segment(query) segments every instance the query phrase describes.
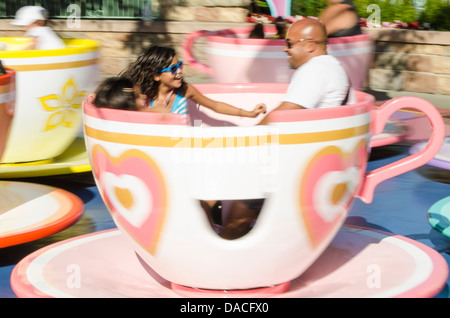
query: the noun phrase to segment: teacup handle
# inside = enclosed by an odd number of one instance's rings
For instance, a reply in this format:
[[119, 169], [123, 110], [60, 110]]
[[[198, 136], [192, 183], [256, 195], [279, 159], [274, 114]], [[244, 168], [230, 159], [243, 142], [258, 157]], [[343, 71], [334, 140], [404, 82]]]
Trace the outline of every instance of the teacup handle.
[[182, 45], [182, 53], [183, 59], [185, 59], [189, 64], [194, 69], [210, 76], [213, 76], [213, 72], [212, 68], [198, 61], [193, 54], [192, 49], [194, 43], [197, 38], [206, 36], [211, 35], [217, 34], [217, 32], [213, 31], [200, 30], [195, 32], [189, 33], [185, 38]]
[[441, 147], [445, 136], [445, 125], [439, 112], [432, 104], [425, 100], [417, 97], [405, 96], [395, 98], [388, 101], [377, 109], [372, 110], [372, 119], [371, 132], [373, 136], [382, 132], [389, 117], [395, 112], [403, 108], [414, 109], [418, 111], [423, 112], [430, 122], [432, 127], [432, 132], [428, 144], [420, 151], [407, 157], [394, 162], [366, 173], [363, 185], [358, 196], [364, 203], [371, 203], [373, 199], [374, 190], [379, 183], [383, 181], [401, 174], [419, 167], [429, 162], [437, 154]]

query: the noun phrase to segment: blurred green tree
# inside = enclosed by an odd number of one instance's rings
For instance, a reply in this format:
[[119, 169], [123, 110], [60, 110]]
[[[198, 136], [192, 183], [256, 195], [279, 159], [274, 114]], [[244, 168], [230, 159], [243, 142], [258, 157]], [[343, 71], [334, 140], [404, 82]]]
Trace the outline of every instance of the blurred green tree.
[[353, 2], [359, 15], [363, 18], [367, 19], [371, 15], [373, 11], [367, 11], [368, 5], [377, 5], [380, 10], [380, 14], [381, 22], [393, 22], [397, 20], [407, 23], [417, 21], [417, 13], [416, 9], [414, 5], [414, 0], [353, 0]]
[[446, 0], [428, 0], [425, 5], [423, 10], [421, 10], [418, 20], [420, 24], [432, 29], [440, 31], [450, 31], [450, 1]]
[[[374, 5], [378, 6], [380, 15], [380, 22], [391, 22], [400, 21], [405, 23], [418, 22], [423, 26], [428, 26], [429, 28], [441, 31], [450, 31], [450, 0], [420, 0], [420, 3], [425, 3], [424, 7], [419, 10], [415, 5], [418, 0], [352, 0], [360, 17], [367, 19], [374, 12], [368, 9], [369, 5]], [[291, 5], [291, 16], [318, 16], [324, 7], [328, 5], [328, 1], [324, 0], [292, 0]], [[256, 5], [261, 13], [263, 12], [269, 14], [267, 3], [263, 0], [256, 0]]]
[[323, 9], [328, 3], [326, 0], [292, 0], [291, 5], [291, 15], [294, 16], [313, 16], [317, 17]]

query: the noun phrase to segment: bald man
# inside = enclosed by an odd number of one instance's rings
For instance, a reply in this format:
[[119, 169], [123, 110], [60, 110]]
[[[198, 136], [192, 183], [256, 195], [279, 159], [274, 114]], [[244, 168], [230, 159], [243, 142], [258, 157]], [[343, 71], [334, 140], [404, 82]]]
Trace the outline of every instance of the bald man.
[[[326, 52], [327, 37], [325, 28], [317, 19], [307, 18], [296, 22], [290, 27], [286, 36], [286, 45], [284, 51], [289, 55], [288, 62], [291, 68], [295, 69], [287, 92], [281, 104], [274, 110], [286, 110], [333, 107], [355, 102], [354, 94], [346, 73], [338, 60]], [[234, 201], [220, 235], [222, 238], [233, 239], [240, 237], [251, 230], [251, 225], [259, 214], [263, 200], [257, 199], [253, 200]], [[260, 124], [267, 124], [270, 119], [270, 114], [262, 120]]]
[[[276, 110], [322, 108], [339, 106], [345, 104], [354, 104], [356, 100], [347, 75], [344, 69], [338, 60], [334, 57], [327, 54], [327, 37], [325, 28], [317, 19], [307, 18], [296, 22], [290, 28], [286, 36], [286, 45], [284, 50], [288, 55], [288, 62], [291, 68], [295, 69], [286, 95], [282, 102]], [[260, 123], [264, 124], [268, 122], [268, 116]]]
[[[288, 61], [291, 68], [295, 69], [286, 95], [283, 101], [276, 110], [286, 110], [333, 107], [355, 102], [354, 92], [351, 88], [349, 80], [345, 71], [338, 60], [334, 57], [326, 54], [327, 37], [325, 27], [317, 20], [308, 18], [296, 22], [291, 26], [287, 34], [285, 51], [289, 57]], [[227, 239], [234, 239], [240, 237], [250, 231], [251, 225], [257, 217], [262, 204], [262, 200], [235, 201], [222, 230], [220, 236]], [[268, 115], [260, 124], [265, 124], [270, 120]]]

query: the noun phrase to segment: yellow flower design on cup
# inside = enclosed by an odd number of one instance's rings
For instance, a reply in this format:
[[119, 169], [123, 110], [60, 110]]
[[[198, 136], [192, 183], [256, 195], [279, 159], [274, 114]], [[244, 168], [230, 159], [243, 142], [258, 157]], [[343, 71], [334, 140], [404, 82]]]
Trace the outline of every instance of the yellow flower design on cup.
[[81, 108], [81, 103], [86, 93], [85, 91], [79, 91], [74, 79], [70, 78], [63, 87], [62, 90], [61, 95], [53, 94], [38, 98], [39, 99], [44, 109], [51, 113], [47, 120], [44, 131], [47, 131], [55, 128], [59, 126], [72, 127], [77, 120], [81, 116], [81, 112], [77, 110]]

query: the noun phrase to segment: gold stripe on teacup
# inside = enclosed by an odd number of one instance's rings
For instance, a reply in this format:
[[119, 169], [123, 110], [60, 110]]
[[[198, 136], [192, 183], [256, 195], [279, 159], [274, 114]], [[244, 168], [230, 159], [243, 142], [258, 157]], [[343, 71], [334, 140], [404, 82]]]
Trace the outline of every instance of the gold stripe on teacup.
[[330, 141], [344, 139], [363, 135], [368, 133], [369, 129], [369, 125], [365, 123], [365, 125], [343, 129], [330, 131], [307, 133], [288, 134], [284, 134], [279, 136], [279, 144], [285, 144], [283, 145], [292, 144], [297, 144], [310, 143]]
[[272, 135], [255, 136], [211, 137], [202, 137], [176, 136], [172, 137], [166, 136], [149, 136], [121, 133], [109, 132], [95, 129], [91, 127], [85, 126], [85, 135], [95, 139], [116, 143], [142, 146], [163, 147], [208, 148], [246, 147], [264, 145], [272, 142]]
[[39, 71], [48, 70], [63, 69], [80, 67], [92, 65], [99, 63], [99, 58], [94, 59], [79, 61], [66, 62], [56, 63], [45, 64], [25, 65], [7, 65], [7, 67], [12, 69], [16, 71]]
[[109, 142], [139, 146], [166, 147], [214, 148], [242, 147], [257, 146], [273, 143], [278, 143], [282, 145], [297, 144], [331, 141], [360, 136], [368, 133], [370, 125], [366, 124], [361, 126], [324, 132], [305, 133], [274, 135], [247, 136], [231, 137], [193, 137], [185, 136], [179, 137], [157, 136], [149, 136], [121, 133], [103, 131], [85, 125], [85, 135], [98, 140]]

